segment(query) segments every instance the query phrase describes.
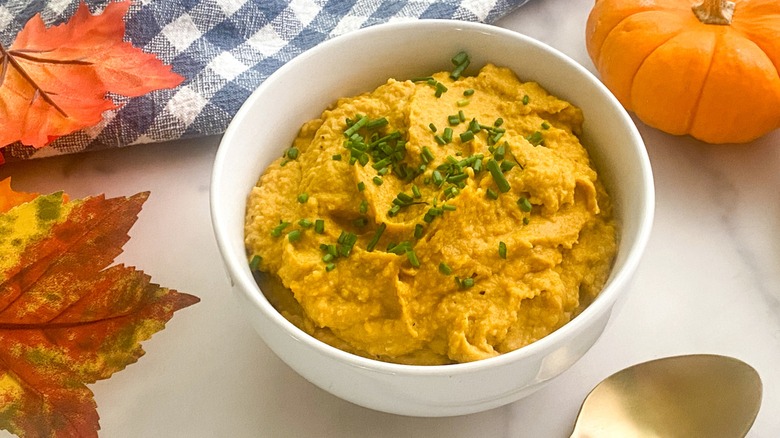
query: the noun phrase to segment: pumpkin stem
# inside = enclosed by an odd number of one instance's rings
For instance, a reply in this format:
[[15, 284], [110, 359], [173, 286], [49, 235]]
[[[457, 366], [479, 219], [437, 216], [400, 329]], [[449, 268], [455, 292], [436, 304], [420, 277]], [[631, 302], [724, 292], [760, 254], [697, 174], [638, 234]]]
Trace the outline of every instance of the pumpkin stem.
[[700, 21], [705, 24], [727, 25], [731, 24], [735, 7], [735, 3], [733, 1], [723, 0], [703, 0], [701, 3], [697, 4], [692, 7], [693, 12]]

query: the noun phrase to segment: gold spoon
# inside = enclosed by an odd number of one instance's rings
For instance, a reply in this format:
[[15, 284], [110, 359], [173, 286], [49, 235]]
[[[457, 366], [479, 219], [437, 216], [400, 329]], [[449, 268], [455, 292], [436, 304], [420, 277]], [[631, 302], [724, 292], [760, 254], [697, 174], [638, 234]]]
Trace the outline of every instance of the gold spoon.
[[702, 354], [663, 358], [635, 365], [613, 374], [595, 387], [584, 401], [573, 430], [572, 438], [630, 437], [634, 438], [655, 437], [744, 437], [752, 426], [760, 407], [762, 395], [762, 383], [756, 370], [738, 359], [725, 356]]

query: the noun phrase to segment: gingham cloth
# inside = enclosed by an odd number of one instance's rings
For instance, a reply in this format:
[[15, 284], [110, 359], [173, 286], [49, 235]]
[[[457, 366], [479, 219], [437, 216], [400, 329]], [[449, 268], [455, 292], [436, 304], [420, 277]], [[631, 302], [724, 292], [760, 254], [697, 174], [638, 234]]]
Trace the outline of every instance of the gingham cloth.
[[[187, 79], [179, 86], [130, 99], [115, 97], [121, 108], [106, 113], [102, 124], [59, 138], [47, 147], [37, 150], [17, 143], [0, 150], [8, 161], [136, 144], [221, 134], [244, 101], [259, 84], [282, 65], [306, 50], [330, 38], [355, 29], [389, 21], [425, 18], [444, 18], [491, 23], [528, 0], [164, 0], [135, 0], [126, 17], [126, 39], [135, 46], [154, 54]], [[29, 19], [39, 12], [47, 25], [61, 24], [74, 14], [80, 0], [0, 0], [0, 41], [7, 47]], [[111, 0], [86, 1], [94, 15], [100, 12]]]

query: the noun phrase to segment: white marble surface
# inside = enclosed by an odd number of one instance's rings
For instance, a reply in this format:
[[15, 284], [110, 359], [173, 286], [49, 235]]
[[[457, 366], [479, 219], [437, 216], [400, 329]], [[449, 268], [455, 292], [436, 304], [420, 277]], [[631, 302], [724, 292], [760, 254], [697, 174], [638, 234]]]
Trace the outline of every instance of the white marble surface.
[[[46, 192], [63, 189], [76, 198], [103, 193], [121, 197], [150, 189], [151, 194], [118, 261], [140, 267], [160, 284], [199, 296], [203, 302], [178, 312], [166, 328], [144, 344], [147, 355], [110, 379], [93, 385], [104, 437], [568, 437], [582, 399], [599, 380], [631, 364], [659, 357], [690, 353], [716, 353], [736, 356], [757, 368], [764, 382], [764, 403], [749, 437], [780, 437], [780, 152], [780, 130], [746, 146], [713, 146], [663, 134], [638, 122], [647, 146], [656, 177], [657, 203], [655, 227], [631, 294], [600, 340], [582, 360], [548, 386], [524, 400], [488, 412], [446, 419], [407, 418], [372, 411], [346, 403], [304, 381], [271, 353], [247, 323], [229, 289], [210, 226], [208, 195], [210, 169], [220, 138], [209, 138], [0, 165], [0, 179], [12, 175], [16, 190]], [[535, 0], [502, 20], [499, 25], [533, 36], [561, 50], [594, 72], [584, 46], [584, 25], [593, 0]]]

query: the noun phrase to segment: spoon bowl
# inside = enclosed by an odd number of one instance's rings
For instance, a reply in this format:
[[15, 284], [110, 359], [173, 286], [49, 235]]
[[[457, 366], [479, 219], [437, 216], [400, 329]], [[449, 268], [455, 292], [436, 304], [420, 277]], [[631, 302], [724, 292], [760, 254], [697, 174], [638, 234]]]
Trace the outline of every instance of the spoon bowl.
[[598, 437], [744, 437], [751, 427], [759, 410], [762, 396], [762, 383], [756, 370], [740, 360], [725, 356], [700, 354], [663, 358], [635, 365], [613, 374], [594, 388], [584, 401], [571, 438]]

